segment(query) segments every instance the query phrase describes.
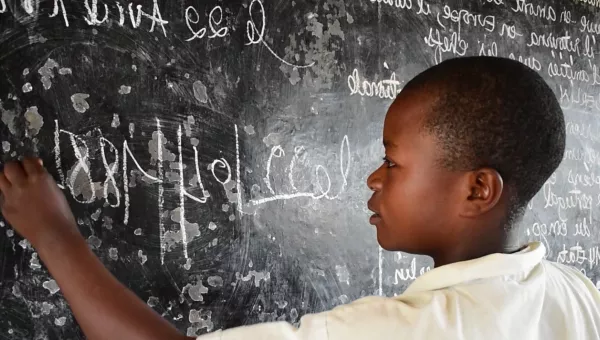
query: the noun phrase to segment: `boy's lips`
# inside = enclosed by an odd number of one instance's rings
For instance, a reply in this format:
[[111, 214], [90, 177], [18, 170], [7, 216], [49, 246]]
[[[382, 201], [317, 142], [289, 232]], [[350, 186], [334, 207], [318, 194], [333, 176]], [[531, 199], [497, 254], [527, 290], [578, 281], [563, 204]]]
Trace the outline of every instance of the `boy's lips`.
[[370, 224], [375, 225], [376, 225], [382, 221], [380, 214], [372, 207], [371, 201], [369, 201], [367, 205], [369, 210], [373, 212], [374, 213], [370, 218], [369, 220]]
[[382, 220], [380, 215], [377, 213], [376, 213], [372, 215], [369, 220], [370, 224], [375, 225], [379, 224], [381, 221]]

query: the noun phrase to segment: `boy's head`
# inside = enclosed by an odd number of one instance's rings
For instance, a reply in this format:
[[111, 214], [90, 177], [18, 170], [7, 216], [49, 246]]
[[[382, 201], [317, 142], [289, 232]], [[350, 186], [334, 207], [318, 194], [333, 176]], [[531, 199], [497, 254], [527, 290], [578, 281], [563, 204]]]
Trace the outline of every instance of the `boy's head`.
[[368, 207], [376, 213], [370, 221], [377, 226], [378, 240], [382, 248], [443, 257], [442, 252], [465, 247], [465, 241], [475, 238], [481, 243], [494, 241], [483, 240], [501, 235], [521, 216], [527, 204], [562, 161], [565, 144], [565, 125], [562, 110], [552, 90], [536, 72], [514, 60], [491, 57], [470, 57], [447, 60], [419, 74], [406, 85], [389, 109], [385, 119], [383, 135], [386, 157], [384, 163], [368, 178], [368, 185], [374, 192]]

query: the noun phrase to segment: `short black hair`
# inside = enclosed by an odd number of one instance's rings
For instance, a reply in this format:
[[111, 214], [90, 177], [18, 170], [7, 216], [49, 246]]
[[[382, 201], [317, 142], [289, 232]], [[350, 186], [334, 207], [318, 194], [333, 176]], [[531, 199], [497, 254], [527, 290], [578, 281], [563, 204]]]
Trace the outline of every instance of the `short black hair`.
[[522, 215], [525, 207], [562, 162], [565, 146], [565, 124], [563, 112], [553, 91], [540, 75], [525, 65], [515, 60], [496, 57], [465, 57], [447, 60], [424, 71], [407, 83], [403, 90], [426, 90], [435, 95], [431, 110], [424, 119], [422, 128], [434, 136], [442, 148], [441, 165], [452, 170], [473, 170], [487, 166], [498, 171], [506, 184], [511, 185], [511, 205], [508, 212], [509, 224]]

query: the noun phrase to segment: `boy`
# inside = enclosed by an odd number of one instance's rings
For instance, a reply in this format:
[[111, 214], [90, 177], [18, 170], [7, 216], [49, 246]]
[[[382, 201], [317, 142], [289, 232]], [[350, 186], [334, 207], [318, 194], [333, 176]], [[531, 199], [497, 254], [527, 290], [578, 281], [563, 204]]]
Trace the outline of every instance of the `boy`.
[[[501, 58], [473, 57], [448, 60], [421, 73], [407, 84], [388, 111], [383, 132], [385, 151], [384, 164], [369, 177], [368, 185], [374, 193], [368, 204], [374, 214], [369, 221], [376, 227], [378, 242], [384, 249], [429, 255], [434, 259], [436, 268], [417, 279], [403, 295], [393, 298], [369, 297], [324, 313], [303, 317], [299, 330], [286, 323], [264, 324], [212, 333], [198, 339], [348, 340], [359, 339], [600, 339], [600, 294], [588, 279], [575, 269], [544, 261], [545, 248], [541, 243], [533, 243], [520, 248], [512, 242], [513, 226], [530, 200], [559, 165], [565, 148], [565, 125], [562, 111], [553, 93], [540, 76], [519, 62]], [[62, 193], [38, 160], [26, 159], [20, 163], [8, 163], [0, 177], [0, 189], [3, 193], [2, 212], [15, 229], [30, 241], [58, 283], [84, 332], [91, 339], [187, 339], [117, 281], [91, 252], [81, 235]]]

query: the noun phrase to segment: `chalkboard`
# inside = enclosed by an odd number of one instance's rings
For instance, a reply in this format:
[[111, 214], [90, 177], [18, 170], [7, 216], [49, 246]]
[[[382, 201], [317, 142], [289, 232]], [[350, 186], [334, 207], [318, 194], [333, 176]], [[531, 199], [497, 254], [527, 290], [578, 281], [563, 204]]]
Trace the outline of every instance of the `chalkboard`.
[[[383, 152], [381, 133], [385, 111], [405, 82], [424, 69], [448, 58], [470, 55], [494, 55], [514, 58], [537, 70], [551, 84], [565, 112], [568, 139], [564, 162], [531, 203], [522, 224], [521, 241], [538, 240], [548, 246], [548, 259], [576, 266], [600, 286], [598, 217], [600, 210], [600, 73], [597, 55], [600, 51], [600, 1], [485, 0], [448, 2], [424, 0], [297, 1], [269, 0], [220, 1], [146, 0], [127, 1], [101, 0], [0, 0], [0, 134], [3, 161], [25, 154], [40, 155], [70, 201], [82, 233], [106, 266], [147, 303], [189, 336], [236, 326], [280, 320], [296, 323], [303, 314], [325, 310], [367, 295], [397, 295], [432, 265], [428, 258], [381, 251], [368, 221], [366, 176], [378, 166]], [[3, 222], [0, 226], [0, 339], [84, 339], [59, 289], [29, 244]]]

